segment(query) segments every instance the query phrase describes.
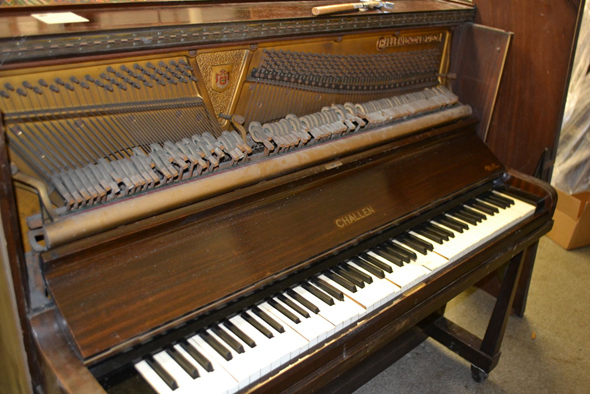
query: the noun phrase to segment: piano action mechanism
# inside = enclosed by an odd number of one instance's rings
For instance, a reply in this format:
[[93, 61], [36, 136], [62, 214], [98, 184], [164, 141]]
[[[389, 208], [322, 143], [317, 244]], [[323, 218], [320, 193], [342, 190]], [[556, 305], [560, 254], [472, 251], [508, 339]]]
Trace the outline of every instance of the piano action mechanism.
[[[216, 5], [110, 6], [73, 9], [94, 23], [63, 30], [35, 23], [24, 41], [14, 37], [28, 16], [9, 12], [0, 17], [14, 26], [4, 37], [0, 78], [0, 108], [2, 112], [3, 226], [17, 241], [9, 263], [22, 282], [25, 340], [33, 379], [39, 392], [123, 392], [129, 389], [162, 393], [319, 391], [346, 392], [353, 390], [429, 336], [448, 346], [472, 363], [473, 378], [482, 381], [498, 362], [502, 337], [521, 273], [523, 252], [549, 230], [556, 197], [549, 185], [504, 168], [479, 138], [487, 127], [510, 34], [472, 24], [474, 7], [453, 1], [397, 1], [394, 7], [363, 12], [313, 17], [311, 2], [273, 3], [274, 10], [249, 3], [226, 5], [229, 16], [219, 16]], [[477, 338], [444, 318], [445, 303], [501, 266], [507, 266], [502, 289], [484, 338]], [[461, 44], [474, 33], [495, 47], [467, 58]], [[498, 69], [477, 68], [480, 61], [498, 65]], [[142, 20], [158, 20], [154, 26], [142, 26]], [[124, 31], [113, 20], [125, 20]]]

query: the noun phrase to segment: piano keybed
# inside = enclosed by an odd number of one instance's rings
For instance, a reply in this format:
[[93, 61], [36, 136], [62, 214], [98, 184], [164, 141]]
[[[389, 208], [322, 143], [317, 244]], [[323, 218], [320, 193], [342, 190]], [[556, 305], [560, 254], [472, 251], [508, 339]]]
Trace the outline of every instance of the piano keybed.
[[255, 384], [266, 375], [294, 362], [309, 349], [326, 342], [338, 332], [351, 329], [369, 313], [386, 305], [433, 274], [441, 270], [534, 214], [535, 206], [519, 197], [498, 190], [489, 191], [337, 265], [318, 274], [259, 303], [198, 332], [135, 364], [135, 368], [158, 394], [191, 392], [232, 393]]

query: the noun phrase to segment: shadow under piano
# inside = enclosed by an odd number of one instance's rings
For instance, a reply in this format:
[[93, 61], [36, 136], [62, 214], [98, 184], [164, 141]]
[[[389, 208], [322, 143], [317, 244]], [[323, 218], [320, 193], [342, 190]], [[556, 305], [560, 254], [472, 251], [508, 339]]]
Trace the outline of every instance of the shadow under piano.
[[[38, 393], [142, 393], [351, 392], [430, 336], [470, 361], [473, 379], [484, 380], [499, 361], [502, 338], [515, 298], [525, 299], [530, 271], [523, 268], [523, 256], [551, 227], [556, 198], [553, 188], [541, 181], [505, 168], [482, 141], [490, 121], [512, 33], [474, 24], [475, 8], [462, 1], [401, 0], [392, 5], [369, 1], [365, 11], [328, 8], [314, 16], [313, 7], [329, 6], [335, 2], [289, 2], [219, 4], [184, 2], [109, 4], [10, 9], [0, 15], [0, 105], [2, 125], [0, 144], [1, 219], [7, 242], [3, 262], [11, 269], [32, 385]], [[499, 268], [503, 273], [502, 285], [485, 335], [481, 340], [443, 317], [446, 303]], [[30, 13], [73, 12], [87, 22], [47, 24]]]

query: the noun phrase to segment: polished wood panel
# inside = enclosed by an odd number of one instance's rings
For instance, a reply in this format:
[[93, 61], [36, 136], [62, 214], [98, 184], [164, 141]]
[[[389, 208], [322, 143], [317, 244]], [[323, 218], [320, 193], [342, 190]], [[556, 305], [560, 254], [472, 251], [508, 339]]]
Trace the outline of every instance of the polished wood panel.
[[487, 134], [492, 116], [506, 57], [512, 37], [512, 33], [475, 24], [466, 24], [459, 27], [454, 31], [451, 56], [450, 73], [456, 74], [456, 79], [452, 81], [452, 91], [460, 97], [462, 102], [467, 103], [473, 108], [473, 113], [480, 121], [477, 127], [478, 134], [484, 141]]
[[[223, 303], [239, 294], [246, 294], [262, 284], [278, 279], [282, 273], [290, 272], [303, 262], [310, 263], [338, 247], [343, 247], [373, 234], [410, 214], [414, 215], [465, 188], [497, 177], [503, 168], [471, 129], [391, 151], [379, 158], [325, 172], [316, 177], [305, 178], [284, 188], [233, 202], [222, 207], [198, 213], [184, 219], [173, 228], [154, 228], [108, 244], [108, 248], [98, 246], [92, 250], [55, 259], [46, 265], [46, 278], [53, 298], [65, 318], [83, 356], [91, 356], [212, 303]], [[337, 221], [348, 215], [366, 216], [349, 225], [339, 226]], [[46, 258], [60, 254], [58, 250], [47, 252]], [[314, 217], [314, 226], [302, 219]], [[364, 211], [368, 206], [375, 212], [369, 215]], [[106, 318], [113, 323], [105, 328], [104, 322]]]
[[506, 66], [488, 136], [486, 141], [492, 150], [507, 167], [532, 175], [545, 148], [549, 148], [553, 159], [555, 156], [562, 118], [566, 91], [573, 54], [572, 50], [577, 33], [578, 19], [583, 1], [578, 0], [564, 1], [526, 0], [519, 1], [502, 0], [474, 0], [477, 10], [476, 22], [481, 24], [514, 32], [514, 38], [507, 59]]
[[[6, 18], [4, 23], [0, 23], [0, 38], [8, 38], [16, 36], [30, 36], [56, 34], [78, 33], [122, 29], [130, 29], [146, 27], [156, 29], [163, 26], [219, 23], [255, 20], [267, 20], [313, 18], [311, 9], [316, 6], [351, 2], [346, 0], [320, 0], [318, 1], [285, 1], [269, 3], [246, 3], [222, 4], [210, 1], [197, 4], [182, 3], [160, 4], [156, 7], [140, 3], [128, 4], [123, 7], [111, 4], [100, 7], [89, 5], [81, 5], [73, 9], [71, 4], [67, 6], [68, 11], [72, 11], [90, 21], [85, 23], [46, 24], [30, 16], [32, 9], [3, 9], [1, 19]], [[368, 15], [376, 15], [390, 13], [401, 13], [415, 11], [433, 11], [455, 9], [466, 9], [464, 5], [423, 0], [398, 0], [393, 10], [373, 10], [362, 13]], [[358, 15], [358, 11], [344, 14]], [[51, 7], [51, 11], [60, 11], [55, 7]], [[40, 12], [44, 9], [38, 9], [34, 12]]]
[[85, 367], [80, 359], [68, 341], [68, 337], [61, 328], [60, 318], [53, 307], [32, 317], [31, 322], [34, 332], [39, 353], [40, 363], [43, 372], [43, 386], [48, 394], [76, 393], [93, 394], [101, 394], [105, 391]]

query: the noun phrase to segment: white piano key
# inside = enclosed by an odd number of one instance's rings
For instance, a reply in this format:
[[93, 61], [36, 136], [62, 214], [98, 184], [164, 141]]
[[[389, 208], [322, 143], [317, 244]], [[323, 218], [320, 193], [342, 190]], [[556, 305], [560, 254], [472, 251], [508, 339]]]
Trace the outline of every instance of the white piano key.
[[148, 364], [147, 362], [142, 360], [134, 366], [139, 373], [157, 393], [162, 394], [168, 394], [177, 393], [176, 389], [173, 391]]
[[320, 308], [320, 315], [330, 322], [335, 325], [335, 332], [337, 332], [348, 326], [353, 322], [357, 321], [360, 314], [364, 314], [365, 309], [360, 306], [350, 299], [346, 299], [343, 301], [335, 300], [334, 305], [329, 306], [300, 286], [296, 286], [293, 290]]
[[294, 310], [277, 298], [274, 298], [275, 301], [286, 309], [300, 318], [300, 323], [296, 324], [287, 318], [282, 319], [288, 323], [286, 324], [290, 325], [293, 330], [297, 332], [309, 341], [309, 347], [313, 347], [319, 342], [323, 341], [327, 338], [327, 333], [334, 329], [334, 325], [319, 316], [310, 312], [308, 319], [300, 315]]
[[213, 367], [215, 369], [211, 372], [208, 372], [179, 345], [174, 345], [175, 349], [181, 354], [194, 366], [195, 366], [199, 374], [199, 378], [196, 379], [193, 385], [194, 389], [193, 393], [210, 393], [221, 394], [231, 392], [235, 392], [237, 389], [237, 383], [222, 367], [215, 368], [215, 364]]

